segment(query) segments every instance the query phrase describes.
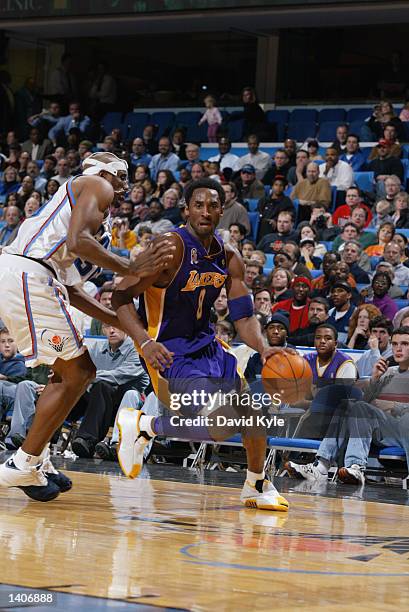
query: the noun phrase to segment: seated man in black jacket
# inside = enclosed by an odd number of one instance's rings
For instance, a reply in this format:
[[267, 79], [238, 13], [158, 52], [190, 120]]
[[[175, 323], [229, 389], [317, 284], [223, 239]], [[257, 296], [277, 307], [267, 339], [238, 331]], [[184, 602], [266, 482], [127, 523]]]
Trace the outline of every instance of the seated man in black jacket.
[[[283, 347], [287, 346], [287, 339], [289, 331], [289, 319], [284, 313], [276, 312], [271, 315], [264, 326], [266, 336], [269, 346], [279, 347]], [[260, 354], [255, 352], [249, 359], [244, 375], [248, 383], [255, 382], [257, 376], [261, 375], [262, 367], [263, 367]]]
[[374, 172], [374, 177], [377, 184], [384, 182], [387, 176], [394, 175], [398, 176], [402, 183], [403, 182], [404, 174], [404, 170], [402, 162], [398, 158], [391, 156], [390, 143], [385, 140], [380, 140], [377, 146], [378, 148], [378, 158], [373, 160], [368, 163], [368, 170]]
[[310, 302], [308, 310], [308, 317], [309, 325], [303, 329], [299, 329], [292, 334], [289, 338], [290, 343], [297, 346], [314, 347], [314, 339], [316, 327], [328, 319], [329, 303], [325, 298], [319, 297], [315, 297]]
[[343, 248], [341, 254], [342, 261], [348, 264], [350, 272], [353, 276], [357, 284], [364, 284], [369, 283], [369, 277], [366, 271], [360, 267], [359, 262], [363, 250], [360, 244], [356, 241], [348, 241], [344, 243]]

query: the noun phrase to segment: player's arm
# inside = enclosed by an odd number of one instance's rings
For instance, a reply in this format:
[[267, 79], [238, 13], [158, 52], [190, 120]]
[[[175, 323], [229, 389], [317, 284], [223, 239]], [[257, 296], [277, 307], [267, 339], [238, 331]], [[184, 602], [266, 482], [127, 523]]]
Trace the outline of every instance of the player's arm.
[[[244, 343], [258, 352], [261, 356], [263, 363], [272, 354], [284, 350], [280, 347], [266, 347], [265, 341], [260, 329], [260, 325], [253, 312], [253, 302], [244, 283], [244, 263], [239, 253], [234, 248], [229, 245], [225, 245], [228, 259], [228, 270], [229, 274], [226, 284], [226, 288], [228, 300], [229, 316], [233, 321], [236, 329], [240, 337]], [[284, 349], [289, 352], [296, 353], [293, 349]]]
[[105, 324], [120, 328], [120, 322], [115, 312], [105, 307], [78, 286], [66, 286], [70, 301], [70, 304], [82, 312], [105, 323]]
[[104, 218], [105, 211], [109, 208], [114, 196], [113, 188], [108, 182], [99, 177], [89, 176], [78, 180], [78, 192], [74, 194], [76, 199], [67, 236], [67, 249], [81, 259], [87, 261], [103, 268], [109, 269], [121, 275], [134, 275], [140, 277], [146, 277], [163, 269], [173, 256], [171, 245], [164, 241], [159, 244], [150, 246], [144, 251], [137, 255], [133, 262], [110, 252], [95, 240], [94, 236], [98, 231]]
[[151, 286], [166, 287], [174, 277], [183, 257], [183, 246], [180, 239], [175, 235], [170, 234], [157, 237], [153, 242], [157, 244], [166, 241], [176, 250], [173, 259], [165, 270], [157, 271], [153, 274], [142, 279], [127, 276], [113, 293], [112, 304], [116, 311], [120, 322], [120, 326], [136, 343], [145, 360], [153, 367], [162, 371], [167, 366], [172, 363], [172, 353], [162, 344], [152, 339], [145, 328], [136, 310], [133, 300]]

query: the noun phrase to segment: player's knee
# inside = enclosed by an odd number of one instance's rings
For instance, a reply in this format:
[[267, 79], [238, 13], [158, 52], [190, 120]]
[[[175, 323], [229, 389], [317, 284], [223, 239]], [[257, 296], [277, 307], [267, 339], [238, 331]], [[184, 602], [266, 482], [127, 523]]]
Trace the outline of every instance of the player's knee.
[[83, 388], [84, 389], [95, 379], [96, 375], [96, 370], [95, 366], [89, 358], [85, 362], [79, 363], [74, 366], [70, 371], [66, 377], [66, 381], [70, 386]]

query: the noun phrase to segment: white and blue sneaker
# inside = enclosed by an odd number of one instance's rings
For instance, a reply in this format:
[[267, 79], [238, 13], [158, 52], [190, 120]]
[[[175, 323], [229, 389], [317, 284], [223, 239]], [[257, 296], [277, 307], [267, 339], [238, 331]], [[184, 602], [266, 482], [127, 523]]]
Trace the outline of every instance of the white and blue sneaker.
[[71, 479], [61, 472], [57, 470], [52, 463], [50, 457], [50, 451], [48, 447], [47, 450], [43, 451], [42, 471], [44, 472], [48, 480], [56, 484], [59, 488], [61, 492], [66, 492], [72, 488], [72, 483]]
[[42, 462], [36, 466], [28, 467], [25, 471], [16, 467], [12, 456], [4, 463], [0, 465], [0, 486], [7, 487], [15, 487], [19, 488], [29, 497], [37, 501], [46, 502], [56, 498], [60, 494], [60, 489], [56, 483], [48, 479], [44, 471]]
[[117, 449], [118, 461], [125, 476], [132, 479], [137, 477], [140, 473], [142, 469], [145, 449], [152, 439], [146, 432], [140, 429], [140, 420], [144, 413], [140, 410], [124, 407], [118, 413], [116, 422], [119, 433], [119, 441]]

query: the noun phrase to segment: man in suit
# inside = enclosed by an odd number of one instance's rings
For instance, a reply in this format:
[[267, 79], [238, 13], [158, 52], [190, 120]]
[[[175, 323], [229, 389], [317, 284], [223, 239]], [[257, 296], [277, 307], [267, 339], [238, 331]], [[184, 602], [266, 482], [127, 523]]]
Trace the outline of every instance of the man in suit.
[[35, 127], [31, 127], [29, 135], [29, 139], [25, 141], [22, 145], [22, 152], [28, 152], [30, 156], [33, 161], [40, 160], [44, 160], [47, 155], [51, 154], [53, 148], [50, 140], [41, 138], [39, 129]]
[[4, 221], [5, 219], [6, 224], [0, 231], [0, 248], [6, 246], [10, 245], [17, 236], [18, 230], [20, 225], [21, 213], [20, 209], [16, 206], [8, 206], [5, 210]]

